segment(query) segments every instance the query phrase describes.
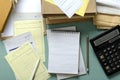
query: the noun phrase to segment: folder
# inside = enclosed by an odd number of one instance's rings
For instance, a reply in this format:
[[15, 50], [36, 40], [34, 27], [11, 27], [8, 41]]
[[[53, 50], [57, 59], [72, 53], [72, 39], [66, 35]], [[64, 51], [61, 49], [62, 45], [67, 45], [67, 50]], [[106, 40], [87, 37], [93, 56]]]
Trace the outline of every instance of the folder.
[[0, 0], [0, 33], [3, 31], [5, 24], [9, 15], [11, 10], [12, 10], [12, 1], [10, 0]]

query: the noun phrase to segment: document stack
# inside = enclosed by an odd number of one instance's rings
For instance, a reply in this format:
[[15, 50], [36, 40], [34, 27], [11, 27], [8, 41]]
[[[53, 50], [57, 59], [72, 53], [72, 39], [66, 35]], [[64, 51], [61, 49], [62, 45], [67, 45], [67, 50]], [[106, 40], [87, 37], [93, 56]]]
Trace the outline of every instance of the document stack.
[[9, 39], [4, 40], [3, 42], [5, 46], [6, 50], [8, 54], [5, 57], [10, 66], [15, 74], [17, 80], [40, 80], [38, 79], [42, 80], [45, 80], [49, 78], [50, 76], [47, 71], [46, 67], [44, 65], [42, 60], [39, 56], [39, 53], [35, 44], [35, 42], [30, 32], [27, 32]]
[[17, 80], [46, 80], [50, 77], [50, 73], [49, 75], [48, 72], [44, 64], [45, 60], [45, 52], [44, 37], [43, 20], [41, 19], [37, 19], [39, 20], [18, 20], [14, 22], [14, 28], [15, 36], [12, 37], [4, 40], [3, 42], [5, 46], [6, 50], [8, 54], [5, 57], [5, 58], [9, 64], [14, 73]]
[[86, 71], [84, 62], [81, 49], [79, 41], [80, 39], [80, 32], [76, 32], [68, 30], [67, 31], [65, 30], [53, 30], [49, 29], [48, 31], [47, 29], [47, 36], [48, 42], [49, 52], [48, 67], [48, 72], [50, 73], [57, 74], [57, 76], [58, 80], [72, 77], [77, 76], [84, 74], [86, 74]]
[[119, 6], [120, 1], [118, 0], [96, 0], [97, 4], [97, 10], [98, 14], [94, 17], [94, 24], [97, 25], [97, 28], [102, 29], [109, 29], [115, 26], [120, 24], [120, 4]]
[[[45, 19], [46, 24], [52, 24], [65, 23], [78, 21], [82, 21], [87, 20], [91, 18], [93, 18], [93, 17], [96, 12], [96, 1], [94, 0], [42, 0], [42, 12], [43, 16]], [[72, 6], [70, 9], [69, 6]], [[64, 5], [61, 3], [65, 3]], [[76, 5], [73, 5], [74, 4]]]

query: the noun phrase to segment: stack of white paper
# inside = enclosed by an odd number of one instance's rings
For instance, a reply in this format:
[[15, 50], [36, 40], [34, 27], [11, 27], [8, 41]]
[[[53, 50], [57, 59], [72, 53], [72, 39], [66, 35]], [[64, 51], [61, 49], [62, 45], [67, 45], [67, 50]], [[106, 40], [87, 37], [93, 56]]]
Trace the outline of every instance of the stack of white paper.
[[[47, 30], [48, 43], [49, 49], [49, 57], [48, 68], [48, 72], [52, 73], [56, 73], [57, 75], [58, 80], [63, 79], [69, 78], [72, 77], [81, 75], [86, 74], [86, 71], [84, 62], [81, 49], [79, 42], [80, 38], [80, 33], [78, 32], [73, 32], [69, 31], [69, 27], [67, 28], [62, 28], [63, 31], [59, 30], [59, 28], [57, 29], [51, 29], [55, 31]], [[70, 67], [71, 66], [73, 67]]]
[[96, 0], [97, 4], [97, 12], [100, 13], [109, 14], [116, 15], [120, 15], [120, 4], [119, 6], [120, 0]]
[[116, 8], [119, 8], [120, 10], [120, 0], [96, 0], [97, 3], [108, 6]]
[[[36, 64], [32, 62], [34, 61], [35, 62], [34, 58], [35, 57], [30, 55], [33, 54], [33, 50], [34, 52], [34, 54], [37, 55], [37, 56], [39, 60], [38, 51], [36, 47], [35, 43], [30, 32], [26, 32], [28, 33], [24, 33], [20, 35], [7, 39], [3, 41], [4, 44], [8, 53], [11, 53], [9, 54], [8, 54], [6, 58], [9, 63], [9, 64], [13, 70], [15, 74], [16, 78], [16, 80], [33, 80], [33, 79], [26, 79], [30, 77], [35, 79], [36, 80], [40, 79], [41, 80], [45, 80], [49, 78], [51, 76], [48, 73], [46, 68], [42, 61], [41, 60], [40, 65], [38, 60], [36, 63], [37, 64], [35, 65], [32, 64]], [[27, 72], [26, 72], [21, 69], [24, 69], [25, 68]], [[29, 52], [29, 57], [27, 54], [25, 57], [26, 52], [28, 54]], [[21, 54], [20, 57], [18, 54]], [[11, 59], [14, 59], [12, 62]], [[23, 71], [25, 74], [22, 74]], [[29, 67], [30, 64], [30, 68], [26, 68]], [[22, 46], [24, 44], [26, 45]], [[21, 57], [22, 54], [23, 57]], [[24, 65], [25, 63], [26, 65], [26, 66]], [[30, 71], [27, 70], [31, 69], [30, 70]], [[22, 78], [24, 79], [19, 79]], [[26, 44], [24, 43], [28, 43]], [[18, 60], [19, 58], [19, 62]], [[17, 65], [17, 69], [16, 67]], [[32, 72], [32, 76], [31, 74]], [[36, 67], [33, 67], [34, 66]], [[43, 76], [44, 75], [46, 76]]]
[[48, 30], [47, 33], [48, 42], [49, 50], [49, 55], [48, 68], [48, 72], [51, 73], [56, 73], [71, 74], [78, 74], [79, 58], [79, 39], [80, 33], [78, 32], [68, 32], [52, 31]]
[[100, 13], [109, 14], [116, 15], [120, 15], [120, 9], [110, 7], [101, 5], [97, 5], [97, 12]]

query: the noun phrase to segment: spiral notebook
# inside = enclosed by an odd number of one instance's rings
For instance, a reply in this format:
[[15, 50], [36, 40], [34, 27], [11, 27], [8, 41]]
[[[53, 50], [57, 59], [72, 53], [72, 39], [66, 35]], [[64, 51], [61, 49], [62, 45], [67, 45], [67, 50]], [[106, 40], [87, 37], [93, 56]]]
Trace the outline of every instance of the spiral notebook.
[[80, 33], [78, 32], [71, 32], [55, 31], [47, 30], [48, 45], [49, 49], [49, 55], [48, 68], [48, 72], [51, 73], [55, 73], [70, 74], [78, 74], [78, 69], [79, 63], [78, 65], [79, 61], [78, 62], [79, 58], [79, 41]]

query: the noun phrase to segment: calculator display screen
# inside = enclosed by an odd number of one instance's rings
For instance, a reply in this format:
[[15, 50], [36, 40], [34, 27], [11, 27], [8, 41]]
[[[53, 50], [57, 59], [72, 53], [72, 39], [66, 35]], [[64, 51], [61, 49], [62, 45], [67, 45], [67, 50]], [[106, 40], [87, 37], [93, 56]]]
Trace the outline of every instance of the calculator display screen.
[[119, 30], [117, 29], [113, 31], [99, 38], [94, 41], [95, 46], [98, 46], [107, 41], [118, 35], [119, 35]]

